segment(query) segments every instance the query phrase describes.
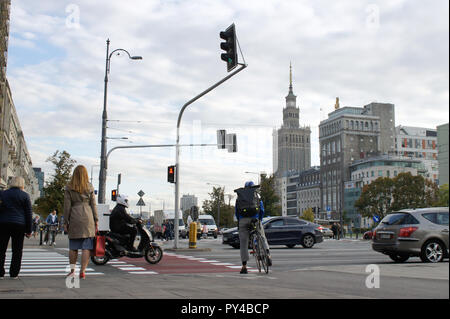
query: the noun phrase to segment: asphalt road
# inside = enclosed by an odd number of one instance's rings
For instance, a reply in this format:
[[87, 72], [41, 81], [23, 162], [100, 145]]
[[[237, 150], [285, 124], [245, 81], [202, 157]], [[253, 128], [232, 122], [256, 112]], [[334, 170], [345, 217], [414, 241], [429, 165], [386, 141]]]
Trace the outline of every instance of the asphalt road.
[[[449, 299], [449, 265], [447, 260], [438, 264], [424, 264], [417, 258], [413, 258], [402, 264], [393, 263], [388, 257], [372, 251], [369, 241], [355, 240], [326, 240], [310, 249], [305, 249], [300, 246], [292, 249], [279, 246], [271, 247], [273, 266], [269, 274], [258, 273], [252, 259], [249, 263], [251, 273], [244, 275], [239, 274], [240, 264], [239, 251], [221, 243], [221, 239], [203, 239], [198, 242], [198, 250], [187, 249], [188, 244], [187, 240], [181, 240], [179, 247], [187, 247], [173, 252], [173, 242], [164, 242], [165, 256], [158, 265], [149, 265], [142, 259], [123, 258], [109, 263], [105, 266], [97, 266], [91, 263], [87, 273], [87, 279], [80, 282], [80, 288], [68, 288], [64, 276], [67, 265], [67, 239], [59, 236], [56, 247], [43, 247], [37, 245], [37, 239], [26, 240], [22, 269], [19, 280], [4, 279], [0, 281], [0, 298], [91, 298], [214, 299], [256, 298], [265, 300], [274, 299], [353, 299], [364, 298], [387, 299]], [[11, 256], [7, 252], [7, 262]]]

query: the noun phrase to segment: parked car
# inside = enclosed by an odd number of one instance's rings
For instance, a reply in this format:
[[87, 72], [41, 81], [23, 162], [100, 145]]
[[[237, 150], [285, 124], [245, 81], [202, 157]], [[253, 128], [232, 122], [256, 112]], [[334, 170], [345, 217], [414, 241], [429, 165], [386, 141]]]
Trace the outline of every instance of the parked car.
[[388, 215], [383, 218], [379, 225], [375, 228], [372, 240], [372, 248], [376, 251], [387, 255], [393, 260], [397, 262], [404, 262], [413, 256], [420, 257], [423, 262], [439, 262], [448, 257], [449, 243], [449, 207], [441, 208], [427, 208], [412, 210], [413, 209], [402, 210]]
[[318, 227], [319, 231], [321, 231], [323, 235], [323, 237], [333, 237], [333, 232], [331, 231], [332, 230], [326, 227], [320, 226]]
[[[270, 246], [275, 245], [284, 245], [290, 248], [292, 248], [299, 244], [306, 248], [312, 248], [315, 244], [323, 241], [323, 233], [318, 229], [319, 225], [294, 217], [285, 216], [281, 217], [272, 217], [263, 219], [263, 225], [266, 237]], [[235, 248], [239, 248], [240, 246], [238, 228], [236, 227], [223, 232], [223, 236], [222, 243], [230, 245]]]

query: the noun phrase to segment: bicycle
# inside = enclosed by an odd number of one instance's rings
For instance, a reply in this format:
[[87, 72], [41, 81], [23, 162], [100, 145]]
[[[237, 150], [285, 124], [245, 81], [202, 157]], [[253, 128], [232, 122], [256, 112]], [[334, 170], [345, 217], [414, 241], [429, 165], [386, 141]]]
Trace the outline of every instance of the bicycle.
[[249, 236], [252, 249], [253, 249], [253, 253], [255, 257], [257, 267], [260, 273], [262, 268], [264, 269], [265, 273], [269, 273], [268, 256], [267, 252], [264, 246], [264, 240], [258, 230], [257, 224], [258, 220], [256, 219], [252, 220], [250, 234]]
[[58, 225], [56, 224], [50, 224], [52, 225], [47, 225], [47, 237], [46, 235], [47, 243], [50, 247], [51, 246], [56, 244], [55, 241], [57, 235], [57, 231]]

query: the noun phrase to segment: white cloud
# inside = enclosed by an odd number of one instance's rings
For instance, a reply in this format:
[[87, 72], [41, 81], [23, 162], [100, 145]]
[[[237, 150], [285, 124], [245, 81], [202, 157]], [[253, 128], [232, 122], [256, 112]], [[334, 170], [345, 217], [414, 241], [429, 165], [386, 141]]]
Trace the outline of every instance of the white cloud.
[[[396, 107], [396, 124], [431, 127], [448, 122], [448, 2], [377, 1], [374, 8], [373, 1], [205, 1], [95, 1], [80, 0], [72, 2], [79, 8], [79, 28], [68, 28], [66, 24], [68, 2], [20, 0], [12, 2], [10, 54], [31, 55], [47, 52], [38, 62], [8, 68], [8, 75], [20, 120], [34, 164], [51, 172], [44, 160], [57, 149], [65, 149], [89, 169], [99, 162], [106, 40], [111, 38], [111, 50], [124, 47], [133, 55], [143, 55], [143, 61], [132, 61], [123, 56], [112, 57], [108, 91], [108, 117], [122, 122], [109, 122], [109, 136], [128, 136], [128, 142], [108, 140], [108, 149], [118, 145], [170, 144], [175, 142], [175, 127], [178, 113], [182, 105], [225, 75], [225, 64], [220, 59], [219, 32], [234, 22], [248, 68], [190, 106], [184, 114], [181, 129], [183, 142], [214, 142], [216, 129], [222, 128], [238, 133], [239, 153], [233, 154], [209, 148], [182, 149], [182, 193], [194, 193], [203, 201], [211, 188], [205, 182], [224, 183], [228, 191], [257, 176], [245, 175], [245, 171], [272, 171], [272, 129], [281, 125], [284, 100], [288, 90], [289, 64], [292, 60], [294, 89], [300, 109], [300, 124], [312, 127], [312, 164], [318, 164], [318, 127], [320, 120], [333, 110], [335, 97], [339, 96], [342, 106], [361, 106], [374, 101], [394, 103]], [[122, 172], [121, 190], [133, 197], [141, 188], [146, 192], [147, 200], [158, 206], [164, 198], [167, 206], [173, 206], [173, 185], [166, 183], [166, 167], [175, 161], [173, 148], [160, 149], [116, 150], [111, 156], [107, 190], [114, 188], [116, 174]], [[374, 13], [379, 13], [377, 27], [368, 24]], [[201, 123], [201, 132], [194, 135], [195, 123]], [[51, 56], [51, 50], [59, 50], [58, 54]], [[94, 176], [94, 185], [98, 184], [98, 176]]]

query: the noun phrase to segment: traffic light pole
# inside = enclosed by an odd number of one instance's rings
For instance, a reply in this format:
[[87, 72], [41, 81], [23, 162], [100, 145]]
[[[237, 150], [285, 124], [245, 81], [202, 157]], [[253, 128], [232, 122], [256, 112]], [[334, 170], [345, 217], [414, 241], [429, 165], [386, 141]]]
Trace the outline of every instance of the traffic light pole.
[[214, 89], [238, 73], [247, 67], [247, 64], [239, 64], [241, 67], [230, 74], [204, 91], [193, 98], [183, 105], [180, 111], [177, 122], [176, 154], [175, 175], [175, 218], [174, 222], [175, 226], [174, 233], [175, 231], [174, 249], [178, 249], [179, 233], [179, 222], [178, 224], [179, 216], [179, 196], [180, 170], [179, 159], [180, 143], [179, 145], [180, 137], [180, 129], [181, 119], [184, 112], [187, 107], [194, 102]]

